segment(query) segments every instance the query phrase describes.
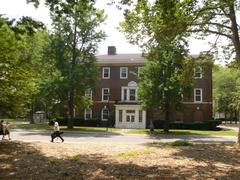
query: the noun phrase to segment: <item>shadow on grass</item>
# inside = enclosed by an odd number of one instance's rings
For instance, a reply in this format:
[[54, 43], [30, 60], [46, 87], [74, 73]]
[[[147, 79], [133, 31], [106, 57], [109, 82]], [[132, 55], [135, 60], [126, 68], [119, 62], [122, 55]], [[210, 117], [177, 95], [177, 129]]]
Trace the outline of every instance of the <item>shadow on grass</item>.
[[[63, 133], [62, 137], [76, 138], [81, 137], [92, 137], [99, 138], [108, 138], [114, 136], [123, 136], [122, 134], [115, 132], [96, 132], [98, 133], [92, 132], [70, 131], [64, 131], [61, 130]], [[39, 130], [41, 131], [27, 131], [21, 132], [21, 136], [49, 136], [49, 138], [50, 138], [52, 131], [43, 131]]]
[[[176, 179], [197, 178], [210, 178], [208, 177], [226, 178], [231, 177], [232, 179], [239, 177], [239, 173], [232, 169], [224, 170], [217, 168], [214, 164], [216, 160], [209, 161], [213, 163], [206, 166], [202, 166], [186, 167], [181, 165], [173, 167], [164, 165], [142, 166], [136, 164], [132, 161], [121, 163], [115, 159], [101, 154], [78, 154], [72, 157], [59, 158], [53, 157], [48, 157], [41, 152], [38, 148], [29, 143], [0, 142], [0, 149], [1, 153], [0, 160], [1, 164], [0, 179], [75, 179], [152, 179], [167, 178]], [[187, 149], [183, 149], [177, 154], [172, 155], [177, 158], [192, 157], [188, 152]], [[239, 161], [235, 160], [229, 154], [230, 160], [232, 165], [239, 166]], [[216, 150], [217, 149], [212, 148], [212, 153], [218, 152], [223, 153], [222, 156], [225, 156], [228, 152]], [[203, 161], [208, 161], [206, 156], [196, 160]]]
[[[192, 145], [186, 147], [182, 146], [177, 146], [173, 147], [171, 143], [148, 143], [144, 146], [150, 147], [154, 147], [159, 149], [164, 148], [174, 148], [178, 151], [170, 155], [174, 158], [178, 159], [179, 157], [184, 158], [188, 158], [198, 162], [203, 162], [209, 165], [209, 166], [213, 166], [218, 163], [230, 165], [235, 167], [240, 168], [240, 149], [236, 144], [232, 145], [220, 144], [190, 144]], [[240, 176], [240, 172], [239, 170], [239, 174]]]

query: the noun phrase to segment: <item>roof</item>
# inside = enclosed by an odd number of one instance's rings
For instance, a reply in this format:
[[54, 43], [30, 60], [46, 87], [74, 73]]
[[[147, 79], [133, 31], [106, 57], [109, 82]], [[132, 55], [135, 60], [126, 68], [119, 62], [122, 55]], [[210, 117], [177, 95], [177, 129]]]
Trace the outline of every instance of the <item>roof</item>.
[[116, 64], [120, 63], [129, 64], [141, 63], [141, 64], [146, 62], [143, 57], [142, 54], [118, 54], [114, 55], [100, 55], [96, 56], [97, 60], [97, 63], [100, 64]]

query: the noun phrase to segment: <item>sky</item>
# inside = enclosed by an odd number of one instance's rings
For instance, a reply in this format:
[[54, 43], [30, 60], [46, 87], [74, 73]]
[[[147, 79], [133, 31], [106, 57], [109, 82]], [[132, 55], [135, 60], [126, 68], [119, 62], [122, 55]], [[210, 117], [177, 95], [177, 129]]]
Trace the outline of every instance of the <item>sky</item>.
[[[117, 30], [119, 24], [123, 19], [122, 12], [117, 9], [113, 6], [106, 5], [106, 1], [102, 0], [98, 0], [95, 6], [101, 9], [104, 9], [107, 16], [107, 21], [103, 24], [101, 28], [106, 32], [107, 36], [106, 40], [103, 41], [99, 46], [98, 54], [107, 54], [107, 46], [115, 46], [117, 49], [117, 53], [141, 53], [141, 49], [128, 43], [123, 34]], [[8, 17], [13, 18], [19, 18], [23, 16], [29, 16], [46, 24], [49, 29], [51, 26], [51, 20], [49, 14], [48, 7], [47, 9], [42, 1], [40, 5], [36, 10], [32, 4], [26, 4], [26, 0], [0, 0], [0, 14], [3, 14]], [[197, 54], [203, 51], [207, 51], [209, 48], [207, 41], [193, 40], [190, 43], [190, 54]]]

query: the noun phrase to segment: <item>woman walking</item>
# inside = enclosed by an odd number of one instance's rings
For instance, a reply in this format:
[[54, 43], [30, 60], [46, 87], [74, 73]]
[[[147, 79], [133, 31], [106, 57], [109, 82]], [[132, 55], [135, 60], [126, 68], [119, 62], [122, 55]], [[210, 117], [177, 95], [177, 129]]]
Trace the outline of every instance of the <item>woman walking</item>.
[[8, 139], [11, 140], [10, 135], [10, 123], [8, 122], [6, 122], [5, 126], [3, 123], [3, 135], [2, 140], [4, 140], [6, 134], [7, 136], [8, 134]]

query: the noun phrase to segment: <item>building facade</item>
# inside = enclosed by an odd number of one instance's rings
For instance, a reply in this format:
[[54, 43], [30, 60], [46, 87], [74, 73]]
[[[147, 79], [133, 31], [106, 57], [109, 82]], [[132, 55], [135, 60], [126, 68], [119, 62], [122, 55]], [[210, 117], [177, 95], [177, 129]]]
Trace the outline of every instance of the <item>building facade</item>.
[[[86, 91], [86, 96], [91, 96], [93, 103], [92, 109], [86, 109], [84, 113], [85, 120], [86, 119], [94, 118], [102, 120], [102, 124], [107, 124], [109, 116], [114, 116], [115, 121], [113, 123], [116, 128], [145, 128], [149, 126], [150, 119], [156, 118], [160, 118], [164, 119], [164, 113], [150, 109], [143, 109], [138, 101], [137, 94], [137, 77], [139, 70], [143, 67], [146, 62], [141, 54], [116, 54], [116, 48], [112, 46], [108, 48], [108, 55], [101, 55], [97, 56], [97, 63], [99, 67], [100, 75], [96, 88], [93, 92], [90, 90]], [[183, 102], [185, 109], [183, 112], [176, 112], [172, 114], [172, 118], [176, 120], [208, 120], [212, 118], [212, 71], [210, 68], [204, 69], [198, 66], [194, 72], [195, 83], [192, 95], [187, 97], [183, 97]]]

